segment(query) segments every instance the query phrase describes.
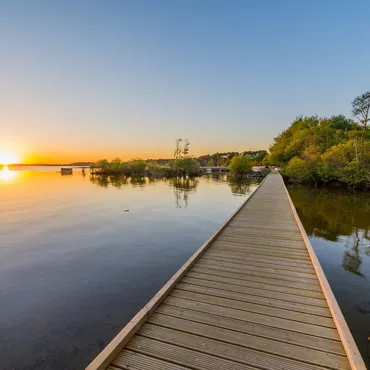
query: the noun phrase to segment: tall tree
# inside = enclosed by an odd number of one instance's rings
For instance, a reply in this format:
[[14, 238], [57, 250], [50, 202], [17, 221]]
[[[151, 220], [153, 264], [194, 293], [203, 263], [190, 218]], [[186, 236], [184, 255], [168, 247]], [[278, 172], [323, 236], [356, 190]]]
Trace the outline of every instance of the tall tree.
[[187, 158], [190, 152], [190, 144], [187, 138], [184, 141], [183, 150], [182, 148], [182, 153], [184, 158]]
[[370, 101], [370, 91], [368, 91], [355, 98], [352, 103], [352, 112], [355, 117], [360, 121], [363, 126], [363, 137], [365, 136], [367, 127], [367, 123], [369, 122], [370, 118], [369, 119]]
[[175, 142], [176, 144], [175, 148], [174, 157], [175, 159], [179, 159], [181, 156], [182, 149], [181, 145], [182, 141], [182, 138], [178, 138], [178, 140], [177, 138]]

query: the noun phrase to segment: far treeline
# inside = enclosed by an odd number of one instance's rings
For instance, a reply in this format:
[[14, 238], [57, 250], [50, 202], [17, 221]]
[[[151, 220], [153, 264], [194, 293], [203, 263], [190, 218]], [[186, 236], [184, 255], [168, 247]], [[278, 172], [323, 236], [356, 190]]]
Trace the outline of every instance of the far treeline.
[[179, 138], [175, 142], [175, 149], [173, 159], [144, 160], [136, 158], [125, 162], [118, 157], [111, 161], [104, 159], [97, 161], [91, 165], [91, 170], [93, 174], [104, 175], [115, 175], [138, 176], [146, 175], [171, 177], [172, 176], [197, 176], [204, 173], [203, 167], [218, 167], [229, 171], [238, 176], [250, 173], [254, 165], [262, 165], [264, 158], [268, 155], [266, 150], [238, 152], [229, 152], [210, 154], [195, 158], [190, 153], [190, 142], [186, 139]]
[[263, 160], [266, 165], [272, 164], [280, 166], [282, 175], [292, 182], [310, 184], [344, 184], [354, 188], [370, 188], [370, 130], [368, 126], [370, 103], [370, 90], [354, 99], [352, 103], [352, 112], [357, 121], [341, 115], [324, 118], [316, 116], [296, 118], [289, 128], [276, 137], [270, 149], [270, 154]]
[[145, 160], [135, 159], [128, 162], [123, 162], [118, 158], [110, 162], [106, 160], [101, 160], [91, 165], [92, 173], [112, 175], [116, 174], [133, 175], [194, 176], [203, 174], [202, 167], [218, 167], [230, 170], [234, 175], [241, 176], [250, 174], [253, 166], [267, 167], [265, 171], [258, 171], [264, 175], [269, 171], [269, 167], [280, 167], [281, 174], [289, 181], [295, 183], [318, 185], [332, 184], [346, 185], [352, 188], [362, 188], [370, 189], [370, 130], [368, 126], [370, 105], [370, 90], [354, 99], [352, 103], [352, 111], [354, 119], [339, 115], [328, 118], [315, 116], [299, 117], [284, 131], [276, 138], [269, 149], [269, 153], [265, 150], [208, 154], [195, 159], [190, 153], [190, 142], [186, 139], [176, 139], [174, 159]]

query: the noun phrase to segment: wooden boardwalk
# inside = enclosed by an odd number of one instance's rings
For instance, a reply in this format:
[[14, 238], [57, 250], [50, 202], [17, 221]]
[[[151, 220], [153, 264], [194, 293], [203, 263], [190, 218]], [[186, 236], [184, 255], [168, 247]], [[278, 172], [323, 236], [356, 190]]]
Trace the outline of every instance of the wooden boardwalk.
[[281, 177], [278, 173], [271, 173], [258, 189], [245, 203], [185, 264], [89, 366], [88, 370], [106, 369], [113, 370], [181, 370], [188, 369], [211, 370], [239, 370], [262, 369], [270, 370], [321, 369], [366, 369], [354, 341], [296, 213]]

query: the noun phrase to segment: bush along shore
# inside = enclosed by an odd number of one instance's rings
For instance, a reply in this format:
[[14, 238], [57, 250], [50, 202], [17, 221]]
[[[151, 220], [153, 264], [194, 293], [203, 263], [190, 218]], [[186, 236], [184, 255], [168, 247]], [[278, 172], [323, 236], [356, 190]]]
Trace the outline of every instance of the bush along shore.
[[109, 161], [105, 159], [97, 161], [90, 166], [91, 174], [98, 175], [114, 175], [137, 176], [169, 177], [182, 176], [198, 176], [204, 173], [200, 168], [198, 161], [192, 158], [185, 158], [168, 161], [168, 163], [163, 164], [156, 161], [147, 161], [140, 159], [136, 159], [126, 162], [121, 161], [118, 157], [115, 160]]
[[200, 176], [203, 172], [200, 168], [199, 162], [190, 155], [190, 144], [188, 139], [176, 139], [176, 146], [174, 154], [174, 159], [160, 162], [158, 161], [150, 160], [146, 161], [141, 159], [134, 159], [124, 163], [119, 157], [110, 162], [105, 159], [93, 163], [90, 168], [92, 174], [105, 175], [147, 176], [167, 177], [186, 176]]
[[352, 103], [352, 111], [358, 122], [341, 115], [323, 118], [317, 116], [305, 117], [298, 117], [287, 130], [283, 131], [274, 141], [270, 149], [270, 153], [264, 160], [266, 164], [273, 163], [280, 166], [282, 174], [290, 183], [318, 185], [344, 185], [353, 189], [363, 189], [370, 190], [370, 131], [367, 124], [369, 120], [370, 96], [370, 91], [356, 98]]
[[[120, 175], [129, 176], [175, 177], [188, 176], [192, 177], [202, 175], [206, 173], [205, 167], [216, 167], [216, 170], [229, 171], [233, 175], [237, 177], [257, 177], [264, 176], [270, 171], [262, 166], [258, 167], [257, 171], [252, 171], [253, 165], [262, 165], [263, 160], [267, 154], [265, 150], [250, 152], [245, 152], [239, 155], [237, 152], [219, 153], [212, 155], [203, 156], [197, 159], [190, 155], [190, 144], [188, 140], [180, 138], [176, 140], [174, 158], [166, 160], [151, 160], [135, 159], [125, 162], [118, 157], [111, 161], [104, 159], [98, 161], [90, 165], [91, 174], [96, 175], [111, 175], [116, 176]], [[199, 166], [202, 162], [203, 167]], [[207, 159], [207, 165], [204, 163]]]

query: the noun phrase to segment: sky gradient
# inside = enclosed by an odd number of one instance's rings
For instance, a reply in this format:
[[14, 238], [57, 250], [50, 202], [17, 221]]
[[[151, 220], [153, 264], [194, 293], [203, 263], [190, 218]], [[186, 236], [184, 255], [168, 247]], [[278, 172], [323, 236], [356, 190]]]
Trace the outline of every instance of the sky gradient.
[[94, 160], [119, 156], [124, 159], [172, 157], [176, 137], [189, 137], [193, 155], [199, 155], [220, 151], [267, 149], [275, 136], [284, 129], [299, 115], [324, 115], [343, 114], [350, 116], [350, 103], [354, 97], [369, 89], [370, 64], [369, 27], [370, 2], [333, 0], [287, 1], [220, 1], [192, 0], [166, 1], [114, 0], [106, 1], [0, 0], [0, 150], [14, 153], [24, 162], [46, 162], [53, 163]]

